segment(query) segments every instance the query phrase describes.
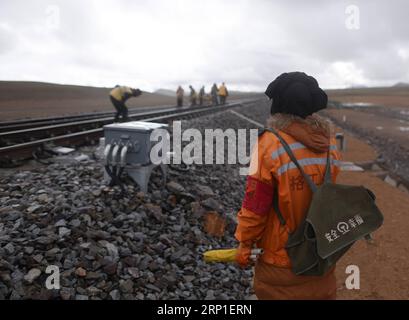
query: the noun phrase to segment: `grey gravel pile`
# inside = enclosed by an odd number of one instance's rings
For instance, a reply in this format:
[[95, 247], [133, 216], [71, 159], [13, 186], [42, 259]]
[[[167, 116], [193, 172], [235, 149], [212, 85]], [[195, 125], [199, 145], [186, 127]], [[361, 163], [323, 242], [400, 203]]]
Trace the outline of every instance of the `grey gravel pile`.
[[[205, 264], [202, 259], [202, 252], [211, 249], [236, 247], [238, 242], [234, 239], [235, 221], [234, 216], [240, 207], [244, 189], [245, 177], [238, 174], [238, 165], [192, 165], [185, 169], [175, 166], [170, 167], [167, 186], [163, 186], [160, 174], [154, 173], [149, 194], [140, 193], [138, 188], [127, 179], [127, 194], [122, 197], [118, 187], [111, 188], [103, 185], [103, 171], [99, 161], [91, 157], [84, 161], [62, 161], [47, 165], [39, 165], [29, 171], [16, 170], [0, 176], [0, 299], [244, 299], [251, 295], [252, 269], [243, 270], [232, 264]], [[210, 128], [254, 128], [254, 126], [228, 112], [183, 122], [183, 127]], [[216, 211], [228, 219], [225, 234], [220, 240], [205, 233], [203, 226], [204, 215], [209, 211]], [[47, 277], [46, 268], [51, 265], [59, 266], [61, 278], [59, 290], [48, 290], [45, 285]], [[261, 104], [260, 113], [265, 113], [266, 105]], [[249, 111], [252, 107], [242, 107], [243, 112]]]

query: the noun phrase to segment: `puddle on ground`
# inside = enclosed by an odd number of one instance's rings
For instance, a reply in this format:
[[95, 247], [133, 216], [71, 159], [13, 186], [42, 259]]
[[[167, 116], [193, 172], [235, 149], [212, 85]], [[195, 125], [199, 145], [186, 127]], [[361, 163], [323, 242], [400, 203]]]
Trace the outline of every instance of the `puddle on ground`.
[[372, 107], [376, 107], [376, 105], [372, 103], [360, 102], [355, 102], [353, 103], [342, 103], [338, 104], [342, 107], [347, 108], [363, 108]]

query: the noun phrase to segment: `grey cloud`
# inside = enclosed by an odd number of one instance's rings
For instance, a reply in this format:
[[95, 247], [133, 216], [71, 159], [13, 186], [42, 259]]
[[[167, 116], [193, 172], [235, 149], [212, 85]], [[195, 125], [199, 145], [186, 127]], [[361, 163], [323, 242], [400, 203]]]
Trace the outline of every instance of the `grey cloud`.
[[[398, 55], [398, 50], [409, 50], [409, 29], [406, 24], [409, 5], [405, 0], [387, 1], [354, 1], [360, 10], [360, 30], [348, 30], [345, 26], [345, 8], [352, 3], [348, 1], [272, 1], [264, 0], [212, 1], [200, 2], [159, 0], [153, 1], [109, 0], [103, 1], [70, 1], [56, 0], [51, 3], [59, 8], [60, 26], [52, 30], [47, 29], [47, 10], [51, 2], [47, 0], [29, 1], [3, 0], [0, 5], [0, 21], [12, 28], [7, 30], [0, 25], [0, 54], [7, 55], [9, 64], [7, 69], [0, 67], [1, 74], [8, 79], [20, 79], [29, 75], [36, 79], [77, 83], [86, 78], [87, 82], [109, 85], [113, 82], [141, 82], [152, 88], [174, 86], [180, 83], [208, 84], [225, 81], [238, 88], [257, 88], [263, 91], [267, 83], [282, 72], [299, 70], [309, 72], [323, 81], [322, 86], [345, 86], [364, 81], [371, 85], [409, 81], [409, 59], [404, 59]], [[45, 73], [38, 64], [46, 64], [50, 66]], [[346, 64], [349, 69], [344, 72], [336, 69]], [[83, 70], [77, 80], [78, 70]]]

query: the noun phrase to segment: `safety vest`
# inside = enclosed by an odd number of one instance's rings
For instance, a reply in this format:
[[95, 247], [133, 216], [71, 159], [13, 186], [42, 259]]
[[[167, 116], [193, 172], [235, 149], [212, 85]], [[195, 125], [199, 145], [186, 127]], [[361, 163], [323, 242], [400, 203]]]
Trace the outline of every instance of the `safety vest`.
[[132, 90], [130, 87], [124, 86], [118, 86], [120, 87], [116, 87], [110, 91], [110, 96], [119, 101], [122, 101], [124, 98], [126, 93], [127, 94], [132, 95]]
[[218, 92], [220, 96], [227, 96], [227, 91], [226, 87], [222, 85], [221, 87], [220, 85], [219, 91], [220, 92]]

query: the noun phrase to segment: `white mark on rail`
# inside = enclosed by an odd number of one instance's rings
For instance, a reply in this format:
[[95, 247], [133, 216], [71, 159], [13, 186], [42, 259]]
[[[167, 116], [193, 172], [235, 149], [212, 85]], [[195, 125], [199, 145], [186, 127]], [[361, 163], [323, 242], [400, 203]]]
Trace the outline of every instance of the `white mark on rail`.
[[244, 115], [233, 110], [230, 110], [230, 112], [243, 119], [253, 124], [254, 124], [259, 127], [264, 128], [264, 127], [265, 126], [260, 123], [247, 117]]

